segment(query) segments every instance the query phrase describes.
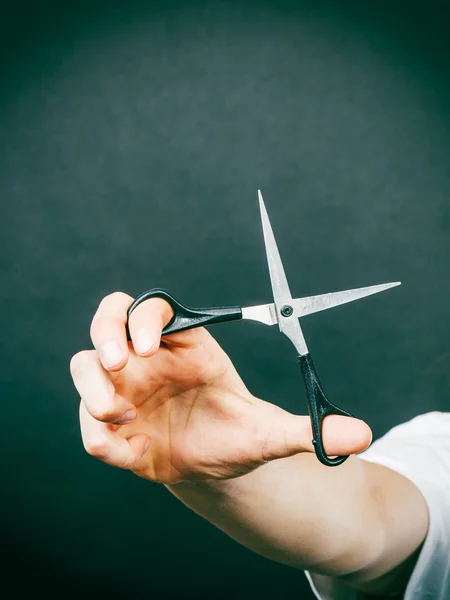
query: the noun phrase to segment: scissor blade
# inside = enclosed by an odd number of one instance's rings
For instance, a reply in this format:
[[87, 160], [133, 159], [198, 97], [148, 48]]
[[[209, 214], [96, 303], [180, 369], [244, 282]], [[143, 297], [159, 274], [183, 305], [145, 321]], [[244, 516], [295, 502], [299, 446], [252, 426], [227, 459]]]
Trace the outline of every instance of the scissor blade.
[[301, 317], [317, 312], [341, 305], [374, 294], [381, 292], [401, 284], [401, 282], [392, 282], [378, 285], [348, 290], [302, 298], [293, 300], [292, 304], [295, 310], [296, 316]]
[[283, 314], [283, 305], [293, 313], [292, 306], [292, 298], [273, 233], [264, 203], [260, 190], [258, 190], [263, 232], [264, 236], [268, 264], [274, 300], [274, 307], [276, 316], [280, 331], [288, 337], [293, 344], [300, 356], [308, 354], [308, 349], [301, 328], [299, 320], [291, 314], [277, 317]]
[[287, 280], [272, 229], [260, 190], [258, 190], [258, 194], [264, 239], [265, 243], [268, 264], [275, 305], [279, 308], [285, 304], [290, 304], [292, 299]]
[[[378, 285], [330, 293], [303, 298], [298, 298], [291, 301], [291, 304], [294, 308], [294, 313], [298, 318], [362, 298], [391, 288], [400, 285], [401, 282], [395, 282]], [[255, 320], [267, 325], [274, 325], [278, 323], [277, 314], [274, 303], [242, 308], [242, 314], [244, 319], [248, 319]]]

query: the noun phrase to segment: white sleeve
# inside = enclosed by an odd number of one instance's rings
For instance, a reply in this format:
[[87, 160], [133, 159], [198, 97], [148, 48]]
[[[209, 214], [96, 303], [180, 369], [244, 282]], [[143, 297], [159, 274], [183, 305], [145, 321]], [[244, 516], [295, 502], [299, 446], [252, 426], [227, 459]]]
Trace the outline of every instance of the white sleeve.
[[[402, 600], [448, 600], [450, 596], [450, 413], [431, 412], [419, 416], [390, 430], [387, 434], [372, 444], [370, 448], [359, 455], [361, 459], [382, 465], [403, 475], [413, 482], [423, 495], [429, 509], [429, 529], [422, 549]], [[366, 595], [346, 589], [337, 579], [311, 573], [305, 573], [318, 600], [366, 600]]]

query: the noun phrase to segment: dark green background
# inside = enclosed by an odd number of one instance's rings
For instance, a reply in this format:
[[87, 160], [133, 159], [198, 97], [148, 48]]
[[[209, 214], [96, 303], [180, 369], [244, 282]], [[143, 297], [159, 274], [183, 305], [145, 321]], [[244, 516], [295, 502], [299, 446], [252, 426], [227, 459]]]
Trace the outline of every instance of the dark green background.
[[[403, 285], [393, 291], [303, 320], [305, 333], [330, 398], [368, 421], [377, 437], [401, 421], [430, 410], [447, 410], [450, 406], [448, 390], [450, 169], [448, 11], [439, 2], [131, 2], [18, 2], [2, 7], [0, 109], [1, 354], [2, 566], [19, 599], [29, 590], [45, 591], [45, 598], [312, 598], [302, 573], [264, 560], [236, 544], [175, 500], [164, 488], [97, 462], [82, 451], [77, 418], [78, 399], [67, 370], [72, 354], [89, 346], [89, 322], [101, 298], [116, 289], [135, 295], [148, 287], [163, 286], [189, 305], [253, 304], [271, 301], [256, 194], [262, 188], [294, 296], [301, 296], [401, 279]], [[305, 413], [305, 402], [293, 348], [275, 329], [248, 322], [217, 326], [212, 330], [234, 361], [252, 392], [293, 412]]]

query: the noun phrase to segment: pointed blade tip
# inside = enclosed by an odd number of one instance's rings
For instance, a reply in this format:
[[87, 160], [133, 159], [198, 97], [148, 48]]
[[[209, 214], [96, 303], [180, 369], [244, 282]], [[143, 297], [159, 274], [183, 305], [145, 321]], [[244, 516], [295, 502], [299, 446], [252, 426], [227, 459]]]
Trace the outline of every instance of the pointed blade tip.
[[[368, 286], [370, 287], [366, 289], [369, 289], [371, 288], [375, 291], [372, 293], [377, 293], [377, 291], [381, 291], [393, 288], [394, 287], [401, 285], [401, 282], [390, 282], [388, 283], [380, 284], [372, 286]], [[358, 288], [361, 289], [365, 289], [363, 288]]]
[[258, 190], [258, 197], [260, 210], [262, 217], [262, 218], [267, 217], [267, 212], [263, 198], [260, 190]]

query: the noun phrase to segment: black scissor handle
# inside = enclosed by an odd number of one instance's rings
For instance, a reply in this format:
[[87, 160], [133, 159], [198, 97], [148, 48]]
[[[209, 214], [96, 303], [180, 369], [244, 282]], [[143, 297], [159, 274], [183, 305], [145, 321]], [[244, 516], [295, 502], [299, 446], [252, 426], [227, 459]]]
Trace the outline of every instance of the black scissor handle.
[[316, 455], [319, 461], [326, 466], [337, 466], [347, 460], [348, 456], [339, 456], [335, 458], [330, 458], [326, 455], [323, 444], [322, 431], [323, 420], [329, 415], [354, 416], [331, 403], [327, 398], [321, 384], [312, 358], [310, 354], [300, 355], [298, 357], [301, 368], [307, 395], [308, 409], [311, 421], [313, 433], [313, 443]]
[[126, 327], [128, 340], [130, 340], [130, 336], [128, 324], [131, 313], [143, 302], [151, 298], [157, 297], [166, 300], [171, 306], [174, 312], [174, 316], [162, 331], [162, 335], [165, 335], [185, 330], [220, 322], [242, 319], [242, 310], [240, 306], [226, 307], [218, 307], [194, 309], [184, 306], [166, 291], [158, 288], [153, 288], [139, 295], [133, 302], [128, 309], [127, 314], [127, 322]]

